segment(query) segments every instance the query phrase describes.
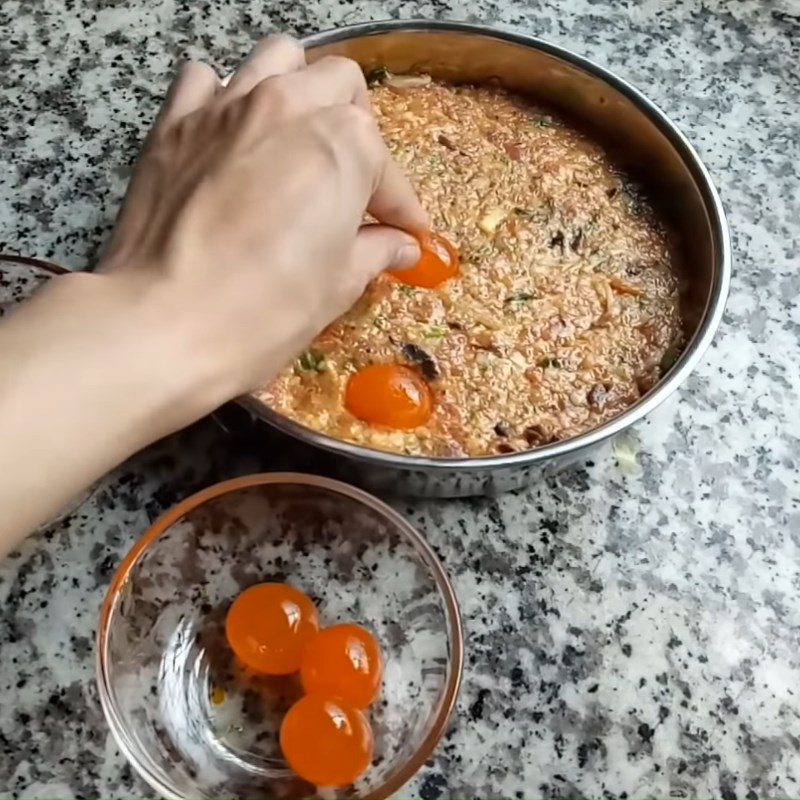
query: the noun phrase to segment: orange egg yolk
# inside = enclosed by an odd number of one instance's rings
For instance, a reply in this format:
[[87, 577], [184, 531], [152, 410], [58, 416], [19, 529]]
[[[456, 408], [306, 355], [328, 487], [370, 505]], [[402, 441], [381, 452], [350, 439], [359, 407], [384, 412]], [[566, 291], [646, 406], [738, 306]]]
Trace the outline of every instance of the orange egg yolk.
[[263, 583], [248, 588], [237, 597], [227, 615], [225, 627], [227, 640], [238, 659], [253, 671], [273, 675], [289, 674], [299, 669], [303, 650], [316, 634], [319, 628], [317, 611], [312, 601], [303, 593], [289, 585], [278, 583]]
[[280, 745], [285, 758], [292, 770], [305, 780], [319, 787], [339, 787], [351, 784], [365, 771], [371, 762], [373, 749], [373, 736], [368, 722], [360, 710], [341, 700], [318, 694], [308, 694], [293, 705], [284, 718], [280, 731]]
[[437, 234], [429, 234], [420, 240], [421, 248], [421, 256], [417, 263], [409, 269], [391, 272], [394, 278], [408, 285], [426, 288], [435, 288], [447, 280], [456, 276], [459, 270], [459, 259], [457, 251], [445, 238]]
[[365, 422], [397, 429], [410, 429], [425, 424], [432, 414], [433, 402], [431, 390], [422, 377], [413, 368], [396, 364], [374, 364], [358, 371], [349, 378], [345, 392], [345, 406], [350, 413]]
[[307, 647], [302, 658], [300, 675], [304, 691], [309, 694], [317, 693], [340, 698], [361, 709], [366, 708], [376, 697], [380, 684], [382, 665], [379, 647], [373, 636], [362, 627], [354, 624], [340, 624], [320, 631]]

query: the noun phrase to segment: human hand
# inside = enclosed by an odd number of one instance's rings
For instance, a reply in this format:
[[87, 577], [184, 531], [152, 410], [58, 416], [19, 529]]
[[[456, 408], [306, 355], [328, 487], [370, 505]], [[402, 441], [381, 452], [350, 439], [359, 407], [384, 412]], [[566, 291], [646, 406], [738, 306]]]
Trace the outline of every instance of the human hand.
[[[357, 63], [341, 58], [325, 58], [307, 67], [302, 46], [287, 36], [273, 36], [261, 42], [224, 88], [210, 66], [189, 63], [179, 74], [142, 153], [100, 270], [138, 289], [159, 304], [171, 325], [179, 325], [202, 358], [175, 366], [175, 370], [202, 368], [211, 406], [258, 386], [290, 361], [325, 326], [351, 306], [379, 271], [410, 266], [420, 255], [416, 240], [403, 231], [423, 233], [429, 222], [407, 180], [389, 156], [370, 110], [366, 83]], [[381, 225], [362, 225], [367, 210]]]
[[[0, 326], [0, 470], [0, 555], [82, 489], [136, 450], [208, 413], [222, 403], [265, 382], [305, 347], [315, 334], [354, 303], [370, 279], [383, 269], [408, 267], [420, 255], [416, 239], [404, 232], [423, 233], [428, 221], [406, 179], [392, 162], [369, 110], [365, 82], [357, 65], [344, 59], [326, 59], [306, 67], [302, 46], [285, 36], [262, 41], [225, 88], [209, 67], [194, 63], [181, 71], [140, 157], [112, 238], [97, 271], [59, 276]], [[382, 225], [362, 226], [365, 210]]]

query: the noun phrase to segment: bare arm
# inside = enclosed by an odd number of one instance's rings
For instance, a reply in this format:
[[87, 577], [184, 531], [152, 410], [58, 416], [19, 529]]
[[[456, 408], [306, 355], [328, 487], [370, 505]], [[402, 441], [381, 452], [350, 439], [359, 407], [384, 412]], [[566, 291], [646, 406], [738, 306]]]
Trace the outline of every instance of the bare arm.
[[[225, 89], [210, 68], [194, 63], [180, 73], [137, 166], [112, 239], [97, 273], [58, 277], [0, 327], [0, 554], [10, 551], [30, 529], [53, 514], [76, 493], [133, 452], [269, 379], [304, 347], [310, 339], [358, 298], [368, 281], [383, 269], [407, 266], [419, 255], [415, 239], [400, 230], [421, 232], [428, 223], [408, 182], [390, 159], [368, 108], [365, 80], [354, 63], [332, 58], [307, 68], [300, 45], [284, 36], [261, 42]], [[384, 225], [362, 226], [365, 209]]]

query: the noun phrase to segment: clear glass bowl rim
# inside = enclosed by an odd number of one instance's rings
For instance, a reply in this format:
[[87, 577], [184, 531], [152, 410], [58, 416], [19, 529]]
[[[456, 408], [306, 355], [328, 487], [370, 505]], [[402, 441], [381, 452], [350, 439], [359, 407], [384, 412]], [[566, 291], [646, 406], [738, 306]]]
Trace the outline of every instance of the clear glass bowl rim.
[[367, 796], [376, 800], [384, 800], [396, 792], [415, 775], [432, 754], [446, 727], [457, 699], [463, 667], [463, 636], [459, 608], [452, 586], [437, 556], [424, 537], [398, 513], [374, 496], [340, 481], [309, 474], [282, 472], [272, 472], [247, 475], [217, 483], [188, 497], [161, 515], [141, 536], [122, 560], [108, 588], [101, 609], [96, 638], [96, 678], [102, 709], [116, 742], [138, 774], [159, 794], [171, 800], [187, 800], [184, 796], [162, 781], [139, 758], [115, 702], [108, 671], [108, 629], [121, 592], [133, 567], [157, 538], [188, 513], [209, 501], [230, 493], [258, 486], [282, 484], [316, 487], [345, 496], [373, 509], [414, 545], [429, 567], [444, 604], [450, 654], [447, 679], [431, 729], [409, 758], [381, 785]]

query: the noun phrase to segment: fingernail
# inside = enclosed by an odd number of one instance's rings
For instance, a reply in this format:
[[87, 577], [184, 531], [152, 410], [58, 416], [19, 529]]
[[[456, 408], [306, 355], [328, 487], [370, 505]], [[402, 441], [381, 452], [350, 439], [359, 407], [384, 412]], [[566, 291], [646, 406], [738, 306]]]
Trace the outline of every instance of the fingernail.
[[413, 266], [419, 259], [421, 254], [419, 244], [415, 242], [409, 242], [398, 249], [393, 260], [392, 268], [398, 270], [407, 269]]

